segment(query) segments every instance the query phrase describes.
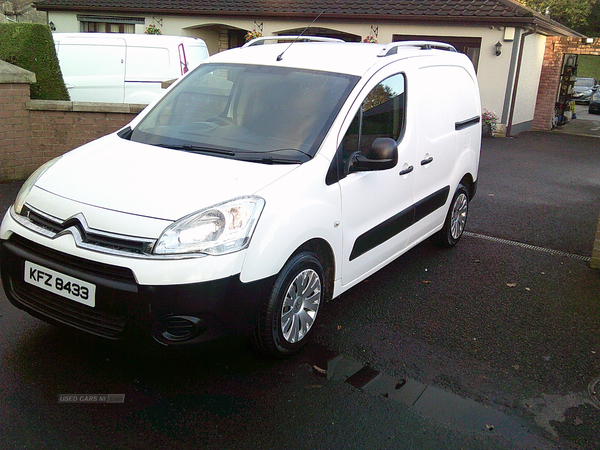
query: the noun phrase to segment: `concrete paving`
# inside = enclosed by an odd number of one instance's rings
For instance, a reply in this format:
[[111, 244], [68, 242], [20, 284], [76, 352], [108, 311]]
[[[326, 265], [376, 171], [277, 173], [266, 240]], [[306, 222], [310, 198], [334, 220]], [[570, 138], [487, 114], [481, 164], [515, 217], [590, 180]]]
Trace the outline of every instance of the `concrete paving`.
[[565, 125], [558, 127], [553, 130], [554, 133], [593, 137], [600, 137], [600, 114], [588, 114], [588, 105], [581, 105], [577, 104], [575, 109], [577, 117]]

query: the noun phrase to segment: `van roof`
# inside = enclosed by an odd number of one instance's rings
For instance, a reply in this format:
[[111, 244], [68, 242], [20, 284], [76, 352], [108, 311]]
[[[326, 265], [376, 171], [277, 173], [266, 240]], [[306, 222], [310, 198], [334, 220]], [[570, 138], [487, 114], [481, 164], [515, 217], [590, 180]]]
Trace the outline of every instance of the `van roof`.
[[383, 66], [395, 60], [415, 57], [434, 56], [449, 58], [455, 61], [466, 57], [447, 44], [437, 44], [445, 49], [436, 48], [435, 43], [415, 42], [399, 42], [385, 45], [368, 43], [324, 42], [305, 42], [299, 41], [292, 44], [290, 42], [250, 46], [228, 50], [214, 55], [203, 62], [206, 63], [214, 62], [225, 63], [271, 65], [335, 72], [361, 76], [374, 66]]
[[57, 43], [64, 39], [73, 39], [98, 40], [113, 39], [111, 40], [121, 39], [126, 41], [128, 45], [148, 45], [149, 42], [156, 42], [164, 45], [168, 43], [179, 43], [184, 42], [188, 45], [194, 45], [205, 46], [205, 42], [199, 38], [184, 36], [159, 35], [141, 34], [111, 33], [53, 33], [53, 38], [56, 44]]

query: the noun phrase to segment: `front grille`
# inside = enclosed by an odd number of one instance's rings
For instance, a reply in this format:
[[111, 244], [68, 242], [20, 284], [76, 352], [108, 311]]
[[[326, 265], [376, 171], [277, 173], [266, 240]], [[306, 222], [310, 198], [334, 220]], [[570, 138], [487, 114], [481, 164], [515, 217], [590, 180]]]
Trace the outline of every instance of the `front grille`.
[[104, 278], [129, 283], [135, 283], [135, 279], [130, 269], [122, 267], [108, 265], [80, 258], [57, 251], [30, 241], [16, 234], [11, 237], [10, 241], [18, 247], [28, 252], [49, 260], [58, 262], [61, 266], [70, 268], [78, 272], [82, 272]]
[[34, 289], [24, 284], [16, 284], [12, 283], [13, 293], [23, 305], [44, 316], [73, 327], [96, 335], [111, 339], [117, 339], [124, 332], [127, 321], [125, 317], [111, 314], [92, 308], [39, 289]]
[[52, 238], [69, 229], [76, 229], [75, 236], [77, 245], [86, 248], [98, 251], [121, 252], [139, 256], [146, 256], [151, 253], [152, 248], [155, 240], [138, 238], [97, 231], [89, 228], [83, 215], [79, 214], [64, 221], [46, 215], [25, 205], [21, 215], [27, 219], [21, 224], [27, 227], [29, 222], [34, 226], [44, 230], [43, 234]]
[[23, 213], [31, 222], [44, 229], [56, 234], [64, 230], [64, 227], [56, 222], [46, 218], [25, 206], [23, 209]]

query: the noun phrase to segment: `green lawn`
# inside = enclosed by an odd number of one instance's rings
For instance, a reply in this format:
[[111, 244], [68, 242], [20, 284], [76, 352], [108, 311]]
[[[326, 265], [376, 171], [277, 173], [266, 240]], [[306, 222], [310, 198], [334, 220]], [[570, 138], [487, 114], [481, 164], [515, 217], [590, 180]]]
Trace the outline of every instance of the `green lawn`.
[[596, 79], [596, 80], [600, 80], [600, 56], [584, 55], [578, 55], [578, 64], [577, 77], [592, 77]]

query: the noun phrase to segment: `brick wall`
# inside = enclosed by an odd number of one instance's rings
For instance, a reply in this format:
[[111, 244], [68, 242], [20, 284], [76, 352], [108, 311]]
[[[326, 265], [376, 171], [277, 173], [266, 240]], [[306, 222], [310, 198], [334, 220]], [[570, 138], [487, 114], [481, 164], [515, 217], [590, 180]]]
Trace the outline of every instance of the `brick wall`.
[[7, 83], [5, 79], [0, 81], [0, 182], [6, 182], [25, 179], [38, 167], [45, 162], [85, 143], [115, 131], [127, 124], [142, 110], [145, 105], [139, 105], [30, 100], [30, 86], [28, 82]]
[[564, 55], [568, 54], [591, 55], [600, 55], [600, 39], [594, 39], [593, 43], [588, 44], [583, 42], [581, 38], [557, 37], [549, 36], [546, 41], [545, 51], [537, 97], [536, 106], [532, 127], [533, 130], [550, 130], [552, 127], [552, 121], [556, 99], [558, 93], [560, 77]]
[[30, 170], [32, 163], [31, 159], [32, 155], [29, 132], [30, 128], [29, 113], [26, 106], [30, 99], [30, 85], [26, 83], [14, 84], [0, 84], [0, 181], [6, 181], [23, 178], [25, 174], [22, 167], [26, 166]]
[[93, 140], [120, 129], [128, 123], [143, 109], [143, 105], [101, 104], [95, 103], [45, 101], [32, 101], [27, 104], [30, 122], [31, 147], [35, 150], [34, 165], [39, 165], [44, 162]]

